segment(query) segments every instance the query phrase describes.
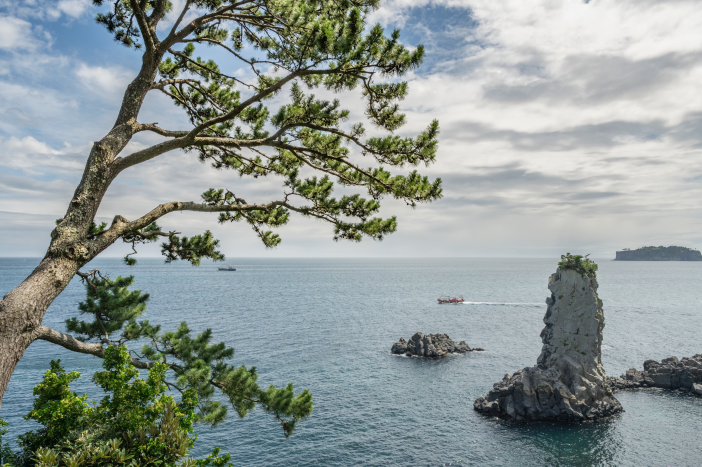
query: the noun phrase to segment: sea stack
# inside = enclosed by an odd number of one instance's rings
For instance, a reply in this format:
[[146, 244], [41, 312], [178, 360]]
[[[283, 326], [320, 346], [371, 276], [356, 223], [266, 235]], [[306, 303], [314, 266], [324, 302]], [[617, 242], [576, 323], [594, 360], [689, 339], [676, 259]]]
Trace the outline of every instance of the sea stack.
[[544, 319], [545, 326], [541, 334], [543, 347], [536, 366], [524, 368], [511, 375], [507, 374], [487, 395], [475, 400], [474, 409], [487, 415], [517, 420], [544, 420], [577, 421], [595, 420], [621, 412], [623, 409], [606, 382], [605, 375], [601, 360], [601, 348], [604, 319], [602, 303], [597, 294], [598, 285], [593, 272], [592, 277], [576, 270], [559, 268], [549, 279], [550, 297], [546, 299], [547, 309]]

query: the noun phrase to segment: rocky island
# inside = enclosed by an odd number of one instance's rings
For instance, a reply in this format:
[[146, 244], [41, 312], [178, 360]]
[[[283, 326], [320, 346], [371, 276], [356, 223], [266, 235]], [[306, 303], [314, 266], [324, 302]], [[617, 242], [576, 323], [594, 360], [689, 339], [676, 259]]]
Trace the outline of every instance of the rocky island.
[[604, 317], [602, 303], [597, 294], [598, 284], [595, 277], [596, 266], [590, 259], [568, 254], [563, 256], [556, 273], [550, 276], [548, 285], [551, 295], [546, 301], [547, 309], [544, 319], [545, 326], [541, 333], [543, 348], [536, 365], [505, 375], [502, 381], [495, 383], [492, 390], [484, 397], [478, 398], [474, 403], [474, 410], [487, 415], [516, 420], [543, 420], [576, 421], [595, 420], [618, 413], [623, 410], [606, 381], [601, 359], [602, 332], [604, 327]]
[[401, 337], [399, 341], [394, 344], [391, 349], [391, 353], [401, 355], [422, 357], [435, 358], [439, 358], [444, 357], [449, 354], [462, 354], [473, 351], [482, 351], [482, 348], [471, 348], [463, 341], [457, 343], [450, 339], [448, 335], [444, 334], [430, 334], [424, 335], [420, 332], [416, 332], [408, 341]]
[[683, 358], [679, 361], [677, 357], [666, 358], [659, 362], [652, 360], [645, 361], [643, 365], [643, 371], [639, 371], [634, 368], [629, 369], [625, 374], [618, 378], [608, 377], [607, 382], [615, 390], [642, 388], [648, 387], [689, 391], [694, 394], [702, 396], [702, 354], [697, 354], [690, 358]]
[[665, 246], [648, 246], [633, 250], [626, 249], [616, 252], [615, 260], [620, 261], [702, 261], [702, 253], [697, 250], [685, 247], [675, 246], [663, 247]]

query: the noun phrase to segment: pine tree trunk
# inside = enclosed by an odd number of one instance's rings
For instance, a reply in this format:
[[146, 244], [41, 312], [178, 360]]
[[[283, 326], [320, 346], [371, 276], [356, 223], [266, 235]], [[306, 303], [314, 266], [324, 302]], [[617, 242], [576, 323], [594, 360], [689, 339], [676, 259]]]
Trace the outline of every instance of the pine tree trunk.
[[137, 116], [145, 97], [149, 91], [156, 75], [163, 51], [151, 51], [144, 54], [140, 72], [126, 89], [118, 118], [112, 130], [99, 141], [93, 144], [80, 182], [73, 195], [63, 220], [51, 233], [51, 243], [43, 260], [26, 280], [0, 300], [0, 404], [16, 366], [26, 349], [37, 337], [37, 331], [49, 306], [68, 284], [81, 267], [94, 258], [116, 240], [116, 236], [96, 241], [89, 239], [89, 231], [101, 202], [111, 182], [118, 172], [113, 172], [112, 165], [116, 157], [126, 146], [138, 129]]
[[0, 302], [0, 403], [17, 364], [28, 346], [34, 340], [33, 333], [41, 324], [44, 315], [48, 307], [58, 295], [68, 284], [79, 268], [79, 263], [65, 258], [53, 258], [46, 256], [26, 280], [22, 282], [19, 286], [7, 294]]
[[113, 242], [94, 242], [87, 237], [101, 201], [111, 181], [110, 165], [114, 159], [114, 155], [126, 145], [132, 135], [127, 124], [116, 128], [101, 141], [94, 144], [88, 158], [82, 179], [75, 192], [63, 219], [51, 233], [51, 242], [45, 257], [29, 277], [0, 301], [0, 404], [16, 366], [26, 349], [37, 337], [36, 333], [50, 304], [61, 293], [81, 267], [95, 257]]
[[[87, 237], [94, 218], [103, 196], [110, 183], [109, 165], [114, 158], [114, 150], [101, 141], [94, 144], [87, 161], [83, 177], [74, 194], [64, 218], [51, 233], [51, 242], [45, 257], [30, 275], [16, 288], [7, 294], [0, 302], [0, 403], [16, 366], [26, 349], [37, 337], [32, 334], [41, 324], [48, 307], [69, 283], [79, 269], [109, 245], [104, 245], [98, 248]], [[114, 129], [103, 141], [115, 133]]]

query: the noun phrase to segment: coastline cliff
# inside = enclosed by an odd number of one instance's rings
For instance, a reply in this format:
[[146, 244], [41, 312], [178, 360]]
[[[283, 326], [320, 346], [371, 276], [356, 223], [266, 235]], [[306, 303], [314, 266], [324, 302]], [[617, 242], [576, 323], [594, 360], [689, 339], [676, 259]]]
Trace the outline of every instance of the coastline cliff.
[[665, 246], [649, 246], [633, 250], [626, 249], [616, 252], [615, 261], [702, 261], [702, 253], [697, 250], [685, 247], [675, 246], [663, 247]]

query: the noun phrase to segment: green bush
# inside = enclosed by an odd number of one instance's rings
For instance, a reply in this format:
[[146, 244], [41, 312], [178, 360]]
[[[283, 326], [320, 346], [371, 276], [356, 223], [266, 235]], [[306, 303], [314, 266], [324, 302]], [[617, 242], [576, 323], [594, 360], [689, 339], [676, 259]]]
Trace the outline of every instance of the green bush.
[[17, 459], [16, 455], [7, 443], [3, 443], [3, 439], [8, 431], [5, 427], [8, 425], [1, 417], [0, 420], [0, 466], [6, 466], [10, 467], [11, 465], [15, 464]]
[[[94, 374], [91, 380], [107, 394], [98, 402], [70, 391], [69, 385], [82, 376], [77, 372], [67, 372], [55, 360], [34, 391], [35, 399], [33, 408], [25, 418], [39, 423], [42, 428], [19, 436], [20, 451], [15, 453], [3, 440], [7, 432], [5, 422], [0, 419], [0, 467], [164, 466], [224, 467], [230, 464], [230, 455], [219, 455], [218, 448], [205, 459], [195, 460], [187, 457], [196, 437], [193, 431], [194, 422], [215, 426], [224, 421], [228, 407], [215, 399], [215, 388], [227, 397], [239, 417], [244, 417], [257, 406], [273, 416], [280, 424], [286, 438], [292, 434], [298, 422], [311, 414], [313, 409], [312, 397], [307, 389], [295, 395], [292, 383], [280, 388], [271, 386], [264, 390], [258, 385], [256, 368], [236, 367], [227, 362], [234, 356], [234, 349], [222, 343], [212, 343], [213, 332], [210, 328], [194, 335], [184, 321], [175, 331], [162, 332], [160, 326], [137, 320], [144, 313], [149, 296], [138, 290], [130, 290], [134, 277], [118, 277], [114, 280], [101, 276], [86, 279], [86, 300], [78, 305], [82, 316], [66, 320], [66, 328], [78, 342], [98, 341], [102, 346], [92, 354], [103, 358], [103, 370]], [[126, 345], [144, 341], [141, 353], [130, 351]], [[146, 379], [140, 379], [137, 367], [149, 370]], [[179, 403], [167, 392], [179, 395]]]
[[139, 370], [132, 365], [128, 349], [123, 346], [111, 346], [106, 349], [102, 371], [96, 373], [91, 379], [107, 393], [99, 402], [89, 400], [86, 395], [78, 396], [69, 389], [69, 384], [81, 376], [76, 372], [66, 373], [58, 361], [53, 361], [42, 382], [34, 388], [35, 401], [32, 409], [25, 418], [38, 422], [43, 427], [18, 437], [22, 452], [15, 458], [8, 450], [6, 466], [73, 467], [105, 466], [111, 467], [161, 466], [165, 467], [230, 466], [230, 455], [219, 456], [219, 449], [205, 459], [197, 460], [187, 457], [196, 437], [192, 430], [196, 418], [195, 409], [198, 403], [195, 389], [188, 389], [182, 393], [179, 402], [166, 392], [166, 364], [155, 363], [144, 380], [139, 378]]
[[567, 253], [561, 256], [561, 260], [558, 264], [558, 268], [564, 270], [568, 269], [577, 271], [579, 273], [589, 277], [596, 277], [596, 272], [598, 268], [597, 264], [592, 260], [588, 258], [589, 254], [584, 256], [580, 255], [572, 255]]

